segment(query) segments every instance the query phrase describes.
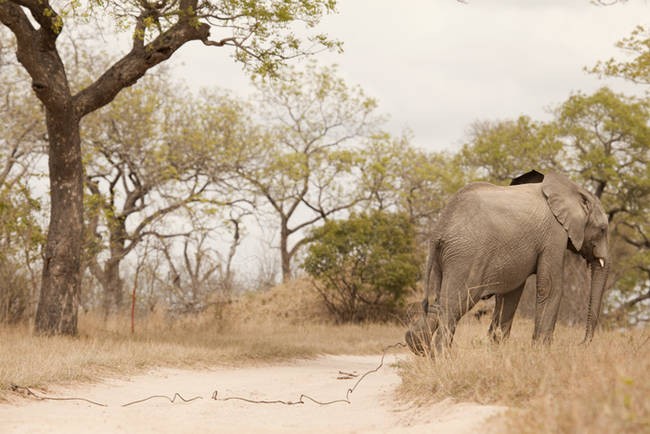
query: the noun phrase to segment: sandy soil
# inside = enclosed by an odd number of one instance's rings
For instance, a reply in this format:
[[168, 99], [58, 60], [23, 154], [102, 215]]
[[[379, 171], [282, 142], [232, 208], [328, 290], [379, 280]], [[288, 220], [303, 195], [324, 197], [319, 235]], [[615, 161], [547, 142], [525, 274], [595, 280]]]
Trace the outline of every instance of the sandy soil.
[[[395, 356], [387, 356], [385, 365], [376, 373], [368, 375], [350, 396], [351, 403], [338, 403], [323, 407], [308, 401], [303, 404], [289, 406], [280, 404], [256, 404], [235, 400], [212, 400], [211, 395], [218, 389], [218, 399], [237, 396], [258, 400], [297, 401], [302, 393], [321, 401], [344, 399], [348, 388], [354, 385], [356, 379], [339, 379], [341, 371], [361, 374], [376, 367], [381, 356], [328, 356], [313, 360], [302, 360], [275, 366], [235, 368], [221, 368], [200, 371], [173, 369], [156, 370], [146, 374], [123, 380], [111, 379], [98, 384], [49, 389], [48, 396], [82, 397], [108, 405], [104, 408], [80, 401], [38, 401], [31, 399], [18, 399], [9, 404], [0, 405], [0, 433], [157, 433], [262, 432], [359, 433], [379, 432], [420, 433], [469, 433], [485, 431], [487, 419], [503, 409], [475, 404], [443, 402], [429, 407], [416, 407], [398, 403], [393, 396], [399, 380], [394, 367]], [[159, 398], [126, 407], [121, 405], [153, 395], [171, 395], [178, 393], [187, 399], [197, 396], [203, 397], [188, 403], [174, 402]]]

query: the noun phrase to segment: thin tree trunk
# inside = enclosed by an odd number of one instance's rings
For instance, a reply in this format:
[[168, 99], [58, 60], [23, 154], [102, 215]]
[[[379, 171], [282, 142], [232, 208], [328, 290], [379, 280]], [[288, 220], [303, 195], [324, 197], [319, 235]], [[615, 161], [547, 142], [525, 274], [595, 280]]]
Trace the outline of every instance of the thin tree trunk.
[[105, 292], [105, 296], [108, 301], [105, 306], [106, 307], [105, 314], [108, 315], [112, 309], [118, 310], [122, 307], [123, 301], [123, 282], [120, 276], [120, 267], [125, 255], [126, 225], [124, 218], [111, 218], [109, 221], [109, 244], [110, 256], [105, 265], [104, 273], [106, 281]]
[[227, 258], [225, 267], [225, 271], [223, 279], [224, 283], [224, 289], [228, 294], [228, 298], [230, 297], [230, 293], [233, 289], [233, 283], [232, 264], [238, 247], [240, 243], [240, 221], [234, 218], [230, 220], [233, 224], [234, 229], [233, 238], [230, 246], [229, 251]]
[[36, 333], [77, 335], [77, 316], [80, 288], [80, 263], [83, 228], [83, 204], [82, 159], [80, 145], [79, 120], [73, 113], [72, 107], [68, 105], [66, 109], [58, 112], [46, 110], [46, 121], [50, 144], [48, 151], [51, 198], [50, 219], [44, 257], [41, 292], [35, 322]]
[[106, 318], [114, 310], [118, 310], [122, 307], [123, 301], [123, 282], [120, 276], [120, 261], [110, 258], [105, 265], [104, 276], [104, 280], [101, 282], [104, 290], [104, 314]]
[[282, 278], [283, 284], [290, 280], [292, 276], [291, 271], [291, 257], [288, 246], [288, 242], [289, 232], [287, 227], [287, 223], [286, 219], [282, 219], [281, 233], [280, 246], [281, 256]]

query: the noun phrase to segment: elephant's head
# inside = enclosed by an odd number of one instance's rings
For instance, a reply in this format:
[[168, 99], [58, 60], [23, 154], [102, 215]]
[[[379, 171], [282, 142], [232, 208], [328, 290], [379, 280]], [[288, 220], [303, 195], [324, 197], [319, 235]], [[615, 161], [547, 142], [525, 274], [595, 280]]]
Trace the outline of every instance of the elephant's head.
[[569, 180], [566, 176], [555, 173], [550, 173], [543, 176], [542, 183], [542, 191], [552, 212], [557, 220], [567, 232], [570, 244], [568, 247], [582, 255], [587, 261], [591, 268], [591, 287], [587, 318], [585, 341], [591, 341], [597, 322], [609, 268], [608, 245], [608, 218], [598, 198], [588, 191]]
[[591, 193], [569, 180], [566, 176], [555, 173], [545, 174], [542, 184], [542, 190], [550, 208], [559, 223], [563, 226], [567, 233], [573, 249], [578, 252], [592, 265], [604, 268], [608, 260], [608, 219], [599, 200]]

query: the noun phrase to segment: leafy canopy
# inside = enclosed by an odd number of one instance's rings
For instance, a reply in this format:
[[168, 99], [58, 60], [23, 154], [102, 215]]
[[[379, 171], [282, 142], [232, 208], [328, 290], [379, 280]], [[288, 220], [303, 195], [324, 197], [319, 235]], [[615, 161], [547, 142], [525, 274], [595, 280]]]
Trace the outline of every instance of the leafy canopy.
[[325, 49], [341, 49], [342, 44], [324, 34], [312, 32], [323, 16], [336, 12], [336, 0], [235, 0], [197, 1], [161, 0], [157, 1], [125, 0], [110, 1], [96, 0], [86, 2], [76, 1], [52, 2], [52, 7], [46, 7], [43, 12], [51, 19], [53, 31], [60, 32], [67, 19], [74, 18], [78, 21], [97, 23], [103, 14], [113, 17], [114, 31], [130, 33], [135, 46], [147, 46], [183, 21], [188, 19], [192, 26], [198, 29], [209, 25], [209, 29], [200, 40], [206, 45], [235, 48], [233, 57], [251, 71], [262, 75], [275, 74], [283, 61]]
[[632, 31], [628, 37], [624, 38], [616, 43], [617, 47], [628, 54], [628, 60], [618, 60], [613, 57], [605, 61], [599, 61], [594, 67], [585, 69], [589, 72], [597, 74], [602, 77], [607, 76], [624, 78], [633, 82], [643, 84], [650, 84], [650, 31], [645, 27], [639, 25]]

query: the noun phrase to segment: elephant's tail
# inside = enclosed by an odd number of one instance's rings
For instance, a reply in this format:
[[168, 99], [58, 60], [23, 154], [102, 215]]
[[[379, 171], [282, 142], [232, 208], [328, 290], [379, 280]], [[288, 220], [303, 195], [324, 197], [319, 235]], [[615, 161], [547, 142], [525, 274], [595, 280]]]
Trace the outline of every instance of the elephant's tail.
[[429, 298], [433, 293], [435, 302], [437, 303], [439, 298], [442, 276], [442, 271], [440, 265], [440, 259], [439, 255], [440, 249], [440, 239], [435, 239], [430, 241], [429, 250], [425, 276], [425, 295], [422, 303], [425, 314], [429, 313]]

